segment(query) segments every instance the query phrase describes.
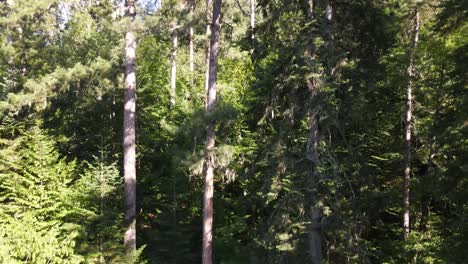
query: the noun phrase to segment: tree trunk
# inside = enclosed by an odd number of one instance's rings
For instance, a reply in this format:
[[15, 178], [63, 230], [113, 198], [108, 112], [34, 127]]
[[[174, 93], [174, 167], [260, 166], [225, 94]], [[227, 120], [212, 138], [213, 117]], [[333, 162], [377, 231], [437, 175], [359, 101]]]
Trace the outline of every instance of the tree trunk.
[[136, 99], [136, 37], [131, 28], [136, 14], [135, 5], [135, 0], [127, 0], [127, 10], [126, 15], [130, 20], [130, 28], [125, 36], [125, 77], [124, 100], [124, 118], [123, 147], [124, 153], [123, 157], [124, 169], [125, 208], [125, 221], [126, 229], [124, 237], [124, 244], [127, 250], [128, 256], [133, 260], [136, 250], [136, 231], [135, 229], [136, 221], [136, 141], [135, 137]]
[[125, 0], [114, 0], [114, 11], [112, 17], [115, 19], [119, 18], [125, 15]]
[[254, 31], [255, 29], [255, 4], [256, 6], [255, 0], [250, 0], [250, 26], [252, 34], [251, 37], [253, 40], [255, 37]]
[[[204, 177], [205, 175], [203, 218], [203, 245], [202, 264], [212, 264], [212, 241], [213, 237], [212, 233], [213, 223], [213, 200], [214, 188], [213, 184], [215, 161], [215, 120], [210, 120], [207, 125], [206, 132], [205, 162], [204, 167]], [[206, 112], [208, 116], [213, 113], [216, 101], [216, 87], [217, 75], [218, 57], [220, 33], [221, 21], [221, 0], [215, 0], [213, 7], [212, 34], [210, 44], [209, 82], [206, 104]]]
[[327, 20], [330, 21], [332, 20], [333, 16], [333, 0], [328, 0], [326, 7], [325, 14]]
[[[178, 223], [177, 214], [177, 206], [178, 208], [177, 199], [177, 187], [176, 176], [173, 172], [172, 177], [172, 201], [173, 199], [172, 206], [173, 206], [172, 211], [172, 233], [177, 234]], [[172, 238], [171, 244], [172, 242], [172, 249], [173, 263], [176, 264], [178, 261], [178, 257], [180, 253], [177, 250], [177, 241], [173, 239]]]
[[[103, 161], [103, 152], [100, 153], [99, 168], [99, 175], [100, 195], [100, 216], [103, 217], [104, 215], [104, 188]], [[99, 237], [99, 250], [100, 252], [99, 263], [105, 263], [105, 261], [103, 249], [103, 242], [104, 242], [102, 237]]]
[[[189, 68], [191, 76], [191, 81], [193, 84], [194, 65], [194, 45], [193, 41], [194, 35], [194, 31], [192, 21], [190, 22], [189, 33]], [[191, 3], [190, 6], [190, 15], [191, 19], [193, 17], [194, 9], [194, 3]]]
[[[318, 122], [319, 124], [319, 108], [317, 107], [309, 112], [309, 134], [307, 143], [306, 154], [307, 158], [311, 161], [311, 172], [308, 179], [309, 187], [312, 191], [307, 192], [306, 203], [308, 208], [310, 222], [310, 226], [308, 235], [309, 253], [311, 263], [316, 264], [322, 264], [321, 232], [321, 228], [322, 212], [321, 208], [317, 207], [318, 201], [316, 192], [314, 191], [317, 187], [317, 183], [320, 176], [317, 168], [320, 162], [318, 153], [319, 135]], [[312, 91], [312, 99], [318, 95], [318, 91]]]
[[[209, 80], [210, 60], [210, 49], [211, 29], [211, 22], [210, 17], [211, 19], [210, 13], [212, 0], [206, 0], [206, 36], [207, 40], [206, 51], [205, 63], [206, 67], [205, 76], [205, 94], [206, 96], [208, 93]], [[205, 95], [205, 105], [206, 106], [207, 104], [207, 99]]]
[[410, 61], [407, 70], [408, 76], [407, 95], [406, 102], [405, 129], [405, 139], [404, 162], [404, 205], [403, 226], [404, 238], [407, 238], [410, 232], [410, 186], [411, 164], [411, 146], [412, 118], [413, 104], [412, 106], [413, 98], [413, 83], [415, 76], [414, 54], [417, 47], [418, 42], [420, 22], [419, 17], [419, 12], [416, 8], [414, 19], [414, 29], [413, 33], [412, 46], [410, 52]]
[[[14, 64], [13, 57], [11, 53], [8, 58], [7, 65], [7, 78], [6, 82], [7, 86], [7, 91], [10, 92], [14, 85], [13, 77]], [[7, 41], [7, 47], [11, 47], [13, 44], [12, 38], [9, 34], [9, 26], [7, 23], [6, 28], [6, 30], [8, 34], [6, 37]], [[6, 1], [7, 9], [11, 9], [10, 8], [13, 3], [13, 0], [8, 0]], [[7, 18], [9, 16], [10, 10], [8, 10], [7, 14]]]
[[171, 107], [174, 107], [176, 103], [176, 84], [177, 64], [176, 62], [177, 56], [178, 36], [177, 35], [176, 23], [173, 24], [172, 35], [172, 48], [170, 66], [171, 64], [170, 83], [170, 101]]
[[[305, 202], [310, 224], [308, 235], [308, 251], [310, 259], [310, 263], [317, 264], [321, 264], [323, 260], [321, 242], [322, 216], [322, 208], [318, 205], [322, 202], [316, 190], [318, 186], [318, 182], [321, 177], [318, 167], [320, 163], [319, 148], [320, 134], [319, 127], [321, 104], [320, 97], [320, 88], [322, 84], [321, 77], [312, 77], [307, 80], [307, 85], [309, 89], [311, 101], [315, 103], [309, 107], [308, 120], [309, 118], [309, 133], [306, 148], [306, 157], [311, 163], [311, 172], [307, 180], [310, 191], [306, 192]], [[315, 45], [311, 43], [308, 47], [306, 55], [311, 72], [315, 73], [319, 73], [316, 64], [316, 49]], [[326, 1], [325, 18], [331, 23], [333, 16], [332, 1]], [[324, 3], [318, 3], [314, 1], [307, 1], [308, 9], [306, 13], [311, 20], [314, 17], [315, 5]], [[329, 33], [327, 27], [325, 35]]]

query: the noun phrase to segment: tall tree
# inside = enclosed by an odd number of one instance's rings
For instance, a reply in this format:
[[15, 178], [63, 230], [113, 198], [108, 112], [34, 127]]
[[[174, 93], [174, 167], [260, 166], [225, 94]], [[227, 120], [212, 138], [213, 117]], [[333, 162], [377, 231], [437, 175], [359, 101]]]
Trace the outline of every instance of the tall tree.
[[252, 39], [256, 38], [255, 37], [254, 31], [255, 27], [255, 11], [256, 1], [254, 0], [249, 0], [250, 12], [250, 28], [252, 32], [251, 34]]
[[[211, 51], [210, 53], [211, 29], [211, 12], [210, 12], [212, 4], [212, 0], [206, 0], [206, 34], [207, 42], [206, 46], [205, 63], [206, 67], [205, 74], [205, 92], [206, 96], [208, 94], [209, 84], [210, 61], [210, 57]], [[207, 98], [205, 98], [205, 103], [207, 106]]]
[[[6, 79], [7, 84], [7, 88], [11, 89], [11, 88], [13, 85], [13, 66], [14, 68], [13, 61], [13, 56], [10, 55], [8, 58], [7, 65], [8, 63], [7, 74], [7, 81]], [[6, 36], [7, 42], [6, 41], [7, 47], [11, 47], [12, 45], [12, 39], [10, 35], [8, 35]], [[13, 0], [6, 0], [6, 8], [8, 9], [13, 4]], [[8, 25], [6, 28], [7, 33], [9, 30]], [[7, 17], [9, 13], [8, 11], [7, 15]]]
[[404, 169], [404, 210], [403, 221], [404, 237], [407, 238], [410, 232], [410, 188], [411, 166], [411, 141], [412, 127], [413, 105], [413, 91], [414, 81], [416, 73], [415, 62], [414, 63], [415, 52], [418, 44], [419, 36], [420, 20], [418, 7], [416, 7], [414, 13], [414, 22], [412, 36], [412, 41], [409, 53], [409, 62], [407, 70], [408, 78], [406, 104], [406, 110], [404, 123], [405, 127]]
[[191, 76], [191, 82], [193, 82], [194, 66], [194, 37], [193, 18], [195, 5], [195, 1], [193, 0], [188, 2], [189, 8], [190, 23], [189, 28], [189, 68]]
[[[312, 73], [311, 77], [307, 79], [307, 85], [310, 95], [311, 105], [308, 110], [309, 131], [306, 148], [306, 156], [309, 161], [311, 167], [308, 180], [310, 191], [307, 193], [306, 202], [308, 206], [310, 222], [310, 227], [308, 235], [309, 254], [311, 263], [316, 264], [322, 263], [321, 228], [322, 230], [322, 210], [321, 206], [322, 202], [318, 191], [318, 183], [322, 177], [319, 169], [320, 163], [319, 147], [320, 141], [320, 133], [319, 129], [320, 115], [323, 107], [322, 90], [323, 82], [327, 79], [324, 72], [320, 68], [317, 54], [317, 48], [315, 44], [309, 43], [307, 47], [306, 56], [310, 69]], [[325, 39], [329, 39], [325, 34], [329, 34], [329, 25], [332, 21], [333, 15], [332, 0], [327, 1], [309, 2], [308, 12], [307, 13], [310, 20], [316, 15], [318, 9], [314, 5], [325, 6], [325, 32], [322, 37]], [[324, 45], [330, 47], [329, 42]]]
[[126, 4], [127, 6], [126, 15], [129, 19], [129, 23], [127, 31], [125, 35], [125, 76], [124, 99], [123, 144], [124, 185], [125, 193], [125, 226], [124, 243], [130, 258], [134, 258], [136, 251], [136, 162], [136, 128], [135, 124], [136, 120], [136, 47], [137, 49], [136, 36], [133, 28], [136, 14], [135, 0], [127, 0]]
[[170, 101], [171, 107], [174, 107], [176, 103], [176, 92], [177, 70], [177, 55], [178, 41], [177, 28], [177, 24], [176, 20], [171, 23], [171, 28], [172, 34], [171, 32], [172, 42], [172, 47], [170, 59]]
[[215, 0], [213, 6], [212, 33], [210, 44], [209, 78], [206, 105], [206, 113], [209, 119], [206, 129], [206, 137], [205, 156], [204, 173], [205, 180], [203, 204], [203, 243], [202, 264], [212, 264], [213, 218], [213, 205], [214, 183], [215, 153], [215, 120], [213, 119], [213, 113], [215, 109], [216, 99], [216, 87], [218, 68], [218, 57], [220, 36], [221, 20], [221, 10], [222, 0]]

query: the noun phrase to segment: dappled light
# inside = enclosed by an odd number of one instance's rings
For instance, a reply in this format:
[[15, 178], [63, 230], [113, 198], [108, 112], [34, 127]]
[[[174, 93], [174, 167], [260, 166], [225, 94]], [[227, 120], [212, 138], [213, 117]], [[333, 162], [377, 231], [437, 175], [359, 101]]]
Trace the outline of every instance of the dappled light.
[[467, 1], [455, 0], [306, 0], [96, 0], [0, 0], [0, 263], [63, 264], [99, 263], [244, 264], [459, 263], [466, 263], [468, 243], [468, 148], [467, 101], [468, 35]]

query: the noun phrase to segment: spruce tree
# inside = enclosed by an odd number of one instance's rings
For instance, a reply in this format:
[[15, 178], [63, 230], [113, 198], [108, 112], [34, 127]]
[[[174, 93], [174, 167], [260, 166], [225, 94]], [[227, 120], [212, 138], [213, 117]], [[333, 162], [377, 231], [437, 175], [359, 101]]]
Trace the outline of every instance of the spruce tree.
[[50, 137], [37, 126], [33, 126], [29, 131], [3, 146], [0, 155], [0, 176], [1, 180], [0, 191], [1, 202], [0, 206], [2, 216], [0, 238], [1, 250], [0, 257], [2, 262], [9, 263], [31, 262], [36, 263], [81, 263], [83, 258], [76, 250], [76, 242], [81, 230], [80, 225], [71, 219], [81, 214], [82, 207], [77, 206], [72, 198], [72, 182], [77, 175], [75, 171], [76, 163], [67, 161], [60, 157]]

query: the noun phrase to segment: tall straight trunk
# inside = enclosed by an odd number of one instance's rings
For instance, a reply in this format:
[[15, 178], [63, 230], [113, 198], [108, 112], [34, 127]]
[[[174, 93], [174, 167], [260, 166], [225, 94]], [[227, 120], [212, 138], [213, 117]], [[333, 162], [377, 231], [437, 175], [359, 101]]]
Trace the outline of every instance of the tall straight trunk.
[[136, 38], [135, 34], [132, 30], [133, 22], [136, 14], [135, 5], [135, 0], [127, 0], [127, 6], [126, 15], [130, 20], [129, 30], [125, 33], [125, 77], [124, 100], [123, 145], [124, 184], [125, 194], [125, 220], [126, 230], [124, 236], [124, 244], [127, 250], [128, 256], [133, 260], [136, 250], [136, 232], [135, 228], [136, 222], [136, 134], [135, 136], [136, 103]]
[[[99, 167], [100, 167], [99, 171], [99, 175], [100, 195], [100, 216], [103, 217], [104, 215], [104, 187], [103, 162], [104, 158], [103, 156], [103, 152], [101, 152], [100, 155]], [[99, 263], [105, 263], [104, 253], [103, 250], [103, 242], [104, 242], [102, 237], [100, 237], [99, 240], [99, 250], [100, 252]]]
[[[194, 31], [192, 22], [190, 22], [189, 33], [189, 68], [191, 76], [191, 82], [193, 82], [194, 66]], [[190, 15], [191, 19], [193, 17], [194, 9], [194, 3], [191, 3], [190, 6]]]
[[[209, 94], [208, 93], [209, 80], [210, 60], [210, 49], [211, 29], [211, 17], [210, 12], [212, 4], [212, 0], [206, 0], [206, 36], [207, 40], [206, 49], [205, 63], [206, 67], [205, 74], [205, 95]], [[207, 99], [205, 96], [205, 105], [207, 105]]]
[[252, 34], [251, 38], [254, 39], [255, 37], [254, 31], [255, 29], [255, 4], [256, 6], [255, 0], [250, 0], [250, 26]]
[[[215, 159], [215, 120], [211, 120], [207, 125], [206, 130], [205, 162], [204, 167], [204, 174], [205, 180], [203, 204], [203, 243], [202, 264], [212, 264], [212, 243], [213, 237], [212, 233], [213, 223], [213, 203], [214, 185], [213, 181], [214, 177]], [[221, 10], [222, 0], [215, 0], [213, 7], [212, 34], [210, 44], [210, 51], [209, 78], [206, 105], [206, 113], [209, 117], [214, 112], [216, 100], [216, 85], [217, 77], [218, 57], [221, 22]]]
[[170, 66], [171, 64], [170, 81], [170, 101], [171, 107], [174, 107], [176, 103], [176, 83], [177, 65], [176, 61], [177, 57], [178, 38], [177, 34], [176, 23], [173, 24], [172, 35], [172, 48]]
[[[310, 220], [310, 224], [308, 236], [308, 243], [309, 247], [308, 249], [311, 263], [316, 264], [322, 264], [321, 231], [322, 209], [317, 206], [318, 200], [314, 191], [308, 192], [307, 203], [309, 215], [308, 216]], [[320, 176], [318, 169], [318, 166], [320, 161], [318, 152], [319, 138], [319, 116], [320, 106], [316, 106], [315, 108], [309, 111], [309, 133], [306, 152], [306, 156], [311, 163], [311, 172], [308, 180], [310, 189], [313, 190], [317, 188], [317, 183]], [[312, 91], [312, 99], [318, 95], [318, 90]]]
[[[14, 86], [13, 75], [13, 66], [14, 68], [13, 56], [10, 54], [8, 58], [7, 65], [7, 86], [8, 92]], [[7, 46], [10, 47], [14, 44], [10, 35], [8, 35], [6, 36], [7, 42]], [[10, 9], [12, 4], [13, 4], [13, 0], [8, 0], [6, 1], [7, 9]], [[6, 28], [7, 33], [9, 33], [9, 27], [7, 23]], [[10, 10], [8, 10], [7, 14], [7, 18], [9, 16]]]
[[404, 238], [407, 238], [410, 232], [410, 187], [411, 165], [411, 139], [412, 127], [413, 97], [413, 84], [415, 76], [415, 72], [414, 55], [418, 44], [420, 23], [419, 12], [416, 8], [415, 12], [414, 19], [413, 35], [412, 44], [410, 52], [410, 59], [409, 64], [407, 70], [408, 76], [407, 95], [406, 102], [405, 129], [404, 167], [404, 205], [403, 226]]
[[[177, 188], [176, 175], [172, 173], [172, 207], [173, 205], [172, 212], [172, 232], [177, 233], [178, 225], [177, 210], [178, 206], [177, 199]], [[177, 247], [177, 241], [172, 240], [171, 243], [172, 243], [171, 248], [173, 259], [173, 263], [176, 264], [178, 261], [178, 257], [180, 253], [178, 252]]]
[[333, 17], [333, 0], [328, 0], [325, 11], [325, 16], [328, 21], [331, 21]]
[[[319, 147], [320, 139], [319, 120], [320, 122], [320, 112], [322, 107], [320, 99], [320, 90], [323, 80], [319, 77], [312, 77], [307, 80], [307, 85], [309, 89], [311, 101], [316, 103], [310, 106], [308, 113], [309, 125], [309, 131], [306, 149], [306, 158], [310, 161], [311, 169], [307, 180], [310, 191], [306, 191], [306, 205], [310, 224], [308, 234], [308, 251], [311, 264], [321, 264], [323, 261], [323, 257], [321, 244], [322, 220], [323, 216], [322, 209], [319, 205], [321, 199], [316, 191], [318, 186], [318, 182], [321, 177], [318, 167], [320, 163]], [[315, 5], [326, 5], [325, 12], [325, 17], [327, 21], [325, 34], [329, 34], [328, 24], [332, 21], [333, 17], [332, 1], [330, 0], [324, 3], [316, 1], [308, 1], [308, 7], [307, 14], [310, 20], [315, 16]], [[311, 72], [315, 73], [319, 73], [316, 64], [316, 48], [314, 44], [309, 44], [306, 54]]]

